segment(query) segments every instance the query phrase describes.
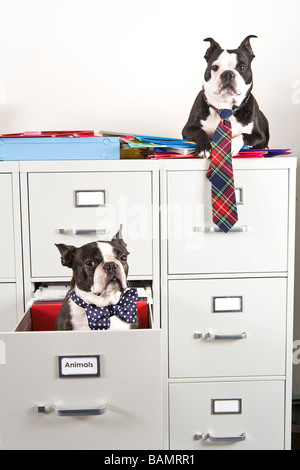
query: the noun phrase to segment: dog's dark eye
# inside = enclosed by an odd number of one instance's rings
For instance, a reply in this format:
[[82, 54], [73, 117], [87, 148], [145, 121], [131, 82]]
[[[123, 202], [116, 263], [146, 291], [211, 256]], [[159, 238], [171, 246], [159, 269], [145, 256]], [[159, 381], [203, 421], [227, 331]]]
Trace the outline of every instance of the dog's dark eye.
[[121, 261], [126, 262], [127, 260], [127, 256], [126, 255], [122, 255], [120, 258]]
[[96, 262], [94, 260], [90, 259], [89, 259], [85, 261], [85, 266], [90, 267], [91, 267], [95, 266]]
[[219, 68], [219, 66], [215, 65], [214, 64], [211, 68], [212, 71], [217, 72]]
[[239, 64], [241, 65], [238, 65], [237, 70], [240, 72], [244, 71], [246, 68], [247, 67], [243, 64]]

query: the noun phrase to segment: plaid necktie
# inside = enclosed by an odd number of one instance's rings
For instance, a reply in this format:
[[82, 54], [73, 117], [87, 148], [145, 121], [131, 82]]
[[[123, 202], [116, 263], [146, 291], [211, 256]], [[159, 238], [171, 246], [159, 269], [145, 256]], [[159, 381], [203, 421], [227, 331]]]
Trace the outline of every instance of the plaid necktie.
[[232, 165], [231, 145], [232, 135], [230, 117], [233, 112], [229, 109], [217, 109], [209, 104], [219, 115], [221, 120], [216, 130], [212, 140], [211, 163], [206, 176], [211, 181], [212, 189], [212, 202], [213, 222], [225, 233], [231, 229], [238, 219], [234, 181]]

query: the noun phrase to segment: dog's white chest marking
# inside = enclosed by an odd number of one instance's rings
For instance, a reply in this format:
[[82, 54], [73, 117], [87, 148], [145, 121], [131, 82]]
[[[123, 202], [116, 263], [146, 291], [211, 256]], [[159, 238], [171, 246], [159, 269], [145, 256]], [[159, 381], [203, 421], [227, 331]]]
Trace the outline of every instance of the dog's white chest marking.
[[200, 123], [204, 131], [205, 131], [209, 138], [212, 138], [217, 127], [220, 121], [220, 119], [218, 115], [215, 111], [212, 112], [211, 108], [210, 110], [210, 114], [206, 120], [200, 120]]
[[[211, 138], [212, 138], [216, 129], [220, 122], [220, 118], [216, 111], [215, 111], [210, 108], [210, 114], [206, 120], [201, 120], [200, 122], [203, 129], [207, 134]], [[233, 115], [230, 119], [232, 128], [232, 138], [239, 136], [244, 133], [247, 134], [251, 134], [253, 129], [253, 121], [245, 126], [244, 126], [239, 122], [237, 120]]]
[[[244, 143], [242, 134], [251, 134], [253, 129], [253, 121], [245, 126], [244, 126], [239, 122], [237, 120], [233, 115], [230, 119], [232, 128], [232, 155], [236, 155], [240, 150], [243, 147]], [[220, 118], [216, 111], [210, 108], [210, 114], [206, 120], [201, 120], [200, 122], [203, 129], [207, 134], [210, 140], [212, 140], [215, 131], [220, 122]], [[206, 154], [204, 156], [208, 157]]]
[[111, 317], [110, 318], [110, 329], [114, 330], [114, 329], [118, 330], [122, 329], [126, 329], [126, 330], [130, 329], [130, 323], [128, 323], [119, 318], [119, 317], [115, 315]]
[[90, 330], [87, 317], [85, 310], [81, 307], [79, 306], [70, 299], [69, 300], [70, 312], [73, 329], [79, 331], [85, 331]]

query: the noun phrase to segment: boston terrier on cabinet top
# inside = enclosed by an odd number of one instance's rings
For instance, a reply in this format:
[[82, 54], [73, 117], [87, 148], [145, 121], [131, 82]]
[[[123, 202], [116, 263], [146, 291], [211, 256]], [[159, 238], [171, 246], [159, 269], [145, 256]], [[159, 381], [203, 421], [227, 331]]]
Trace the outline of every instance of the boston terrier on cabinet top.
[[129, 253], [126, 248], [126, 244], [122, 238], [120, 226], [119, 232], [109, 241], [102, 241], [92, 242], [77, 248], [73, 246], [62, 244], [56, 245], [61, 254], [61, 261], [63, 266], [67, 266], [73, 270], [73, 276], [71, 282], [71, 287], [66, 296], [56, 321], [55, 330], [126, 329], [139, 328], [139, 319], [136, 306], [137, 300], [137, 290], [128, 288], [127, 283], [128, 268], [127, 257]]
[[234, 112], [230, 119], [232, 127], [232, 155], [236, 155], [244, 145], [254, 148], [267, 148], [269, 139], [269, 126], [266, 118], [259, 108], [258, 104], [251, 92], [253, 86], [251, 64], [254, 56], [249, 39], [257, 36], [250, 35], [245, 38], [237, 49], [224, 49], [212, 38], [203, 39], [211, 43], [204, 57], [207, 62], [207, 67], [204, 75], [203, 88], [198, 95], [191, 110], [188, 121], [182, 132], [183, 138], [196, 143], [196, 153], [201, 157], [210, 158], [211, 146], [210, 142], [220, 121], [220, 117], [215, 109], [229, 109]]

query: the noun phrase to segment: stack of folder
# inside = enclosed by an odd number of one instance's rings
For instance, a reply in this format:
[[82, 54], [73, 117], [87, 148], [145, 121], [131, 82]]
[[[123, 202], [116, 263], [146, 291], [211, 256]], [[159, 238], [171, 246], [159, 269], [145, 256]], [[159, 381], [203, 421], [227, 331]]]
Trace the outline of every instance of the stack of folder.
[[[138, 158], [147, 159], [169, 159], [198, 158], [195, 152], [195, 143], [187, 140], [171, 138], [101, 131], [87, 130], [71, 131], [36, 131], [11, 134], [0, 134], [0, 161], [21, 160], [110, 160]], [[290, 149], [252, 149], [246, 146], [233, 158], [262, 158], [291, 154]]]
[[[130, 136], [121, 136], [121, 148], [135, 149], [139, 149], [141, 157], [149, 159], [175, 158], [196, 157], [195, 152], [195, 144], [192, 142], [180, 139], [174, 139], [170, 138], [136, 135]], [[121, 157], [122, 159], [122, 152]]]
[[105, 131], [100, 131], [100, 135], [109, 137], [112, 136], [119, 136], [121, 142], [120, 159], [135, 158], [153, 159], [170, 158], [175, 158], [196, 157], [195, 152], [195, 144], [196, 143], [180, 139], [132, 134], [117, 133], [113, 133]]
[[291, 149], [253, 149], [246, 146], [244, 146], [240, 151], [234, 158], [257, 158], [272, 157], [282, 155], [287, 155], [291, 154]]
[[20, 133], [0, 134], [0, 138], [18, 138], [49, 137], [95, 137], [95, 131], [91, 130], [82, 130], [78, 131], [74, 130], [70, 130], [68, 131], [27, 131]]
[[[190, 141], [179, 139], [141, 135], [117, 133], [102, 131], [100, 131], [100, 135], [105, 136], [119, 136], [121, 142], [120, 159], [135, 158], [158, 159], [170, 159], [193, 158], [199, 158], [195, 152], [195, 143]], [[291, 153], [290, 149], [254, 149], [244, 146], [234, 158], [257, 158], [272, 157], [280, 155], [287, 155]]]
[[0, 134], [0, 161], [4, 161], [53, 160], [116, 160], [120, 159], [120, 137], [101, 137], [97, 132], [88, 130], [75, 131], [71, 130], [69, 131], [38, 131], [9, 134]]

